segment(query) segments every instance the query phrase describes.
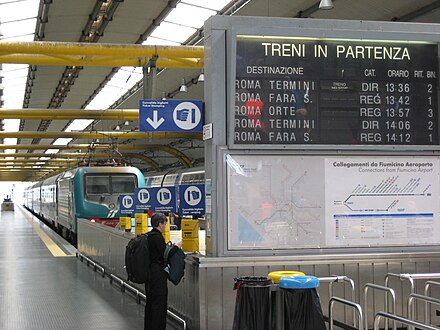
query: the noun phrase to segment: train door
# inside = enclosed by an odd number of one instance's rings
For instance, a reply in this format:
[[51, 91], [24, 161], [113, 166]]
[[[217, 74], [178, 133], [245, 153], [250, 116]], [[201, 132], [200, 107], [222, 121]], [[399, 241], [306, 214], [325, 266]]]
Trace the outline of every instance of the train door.
[[75, 215], [75, 211], [74, 194], [73, 180], [69, 180], [69, 187], [68, 202], [69, 218], [68, 216], [69, 221], [69, 225], [68, 227], [71, 232], [76, 233], [77, 231], [76, 225], [77, 223]]
[[72, 231], [72, 225], [75, 221], [74, 215], [73, 182], [73, 178], [69, 177], [67, 178], [60, 178], [57, 184], [58, 188], [58, 219], [57, 230], [64, 236], [68, 236], [67, 231]]

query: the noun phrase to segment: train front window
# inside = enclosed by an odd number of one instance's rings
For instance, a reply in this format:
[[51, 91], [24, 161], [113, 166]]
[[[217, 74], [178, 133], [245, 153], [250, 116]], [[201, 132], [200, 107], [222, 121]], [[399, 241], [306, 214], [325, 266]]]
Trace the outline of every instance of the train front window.
[[136, 176], [132, 175], [122, 174], [118, 174], [116, 175], [87, 175], [85, 179], [86, 187], [86, 195], [90, 196], [93, 195], [108, 195], [106, 194], [115, 195], [130, 193], [133, 193], [135, 188], [137, 187], [137, 183]]
[[112, 190], [113, 194], [122, 194], [133, 193], [137, 185], [136, 184], [136, 177], [133, 175], [119, 175], [115, 176], [112, 176]]
[[92, 175], [88, 175], [87, 177], [86, 175], [86, 194], [89, 195], [95, 195], [110, 194], [110, 178], [107, 176]]

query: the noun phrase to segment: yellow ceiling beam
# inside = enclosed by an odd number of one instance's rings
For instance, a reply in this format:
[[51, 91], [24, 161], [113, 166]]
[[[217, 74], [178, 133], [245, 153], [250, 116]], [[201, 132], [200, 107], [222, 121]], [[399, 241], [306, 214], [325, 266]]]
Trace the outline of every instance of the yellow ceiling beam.
[[52, 166], [41, 168], [35, 168], [35, 166], [25, 165], [18, 165], [18, 167], [13, 167], [15, 168], [8, 167], [8, 165], [2, 164], [0, 166], [0, 171], [9, 171], [13, 173], [15, 172], [18, 173], [20, 172], [24, 169], [28, 169], [38, 171], [48, 171], [46, 172], [52, 171], [48, 169], [59, 169], [63, 167], [59, 166]]
[[[110, 145], [95, 145], [97, 146], [96, 150], [107, 150], [114, 153], [116, 149], [123, 157], [131, 157], [138, 158], [135, 153], [128, 154], [122, 152], [129, 150], [141, 150], [145, 151], [150, 150], [157, 150], [165, 152], [177, 158], [185, 168], [189, 168], [193, 167], [192, 163], [189, 157], [179, 150], [175, 148], [165, 145], [151, 144], [149, 145], [118, 145], [115, 149]], [[64, 158], [109, 157], [113, 155], [109, 153], [56, 153], [52, 154], [40, 153], [0, 153], [0, 157], [8, 157], [31, 158], [41, 157]], [[79, 150], [85, 150], [94, 149], [88, 144], [57, 145], [8, 145], [0, 144], [0, 150], [10, 149], [31, 150], [38, 150], [57, 149], [64, 150], [68, 149]], [[118, 155], [114, 154], [115, 158], [118, 158]]]
[[42, 153], [0, 153], [0, 158], [10, 157], [21, 158], [33, 158], [48, 157], [52, 159], [57, 158], [80, 158], [82, 159], [87, 157], [98, 158], [108, 158], [114, 156], [120, 158], [119, 154], [112, 155], [108, 153], [56, 153], [52, 154]]
[[30, 131], [8, 132], [0, 131], [0, 138], [12, 138], [35, 139], [53, 139], [62, 138], [85, 139], [144, 139], [148, 140], [161, 139], [178, 139], [182, 138], [197, 139], [202, 139], [202, 133], [191, 133], [169, 132], [122, 132], [118, 131], [100, 132], [34, 132]]
[[139, 109], [120, 109], [98, 110], [65, 109], [24, 109], [0, 109], [0, 118], [5, 119], [16, 119], [39, 120], [60, 120], [83, 119], [110, 120], [139, 120]]
[[144, 66], [153, 58], [157, 58], [156, 63], [157, 67], [184, 68], [203, 68], [204, 46], [155, 46], [124, 44], [100, 43], [74, 43], [37, 41], [33, 42], [13, 41], [0, 41], [0, 62], [5, 63], [20, 63], [41, 65], [106, 66]]
[[48, 54], [92, 56], [101, 55], [150, 57], [157, 56], [190, 58], [197, 57], [203, 57], [204, 51], [204, 46], [169, 46], [147, 45], [120, 44], [112, 43], [96, 43], [74, 42], [57, 42], [35, 41], [31, 42], [23, 41], [0, 41], [0, 54], [14, 54], [18, 53], [29, 54]]
[[61, 163], [66, 164], [80, 161], [77, 159], [50, 159], [46, 160], [34, 159], [16, 159], [12, 160], [0, 159], [0, 164], [4, 164], [4, 163], [8, 164], [17, 163], [43, 163], [47, 164], [48, 163]]
[[[70, 56], [62, 58], [40, 55], [0, 55], [0, 63], [17, 64], [27, 64], [53, 66], [80, 66], [85, 67], [89, 66], [108, 67], [120, 67], [124, 66], [137, 67], [142, 67], [149, 63], [150, 58], [126, 58], [116, 59], [108, 57], [100, 58], [89, 58]], [[156, 61], [156, 66], [159, 68], [204, 68], [203, 59], [193, 59], [189, 60], [185, 59], [179, 60], [168, 60], [170, 59], [162, 60], [160, 59]]]
[[[50, 154], [32, 154], [34, 153], [26, 154], [0, 154], [0, 157], [17, 157], [15, 158], [30, 157], [27, 159], [16, 159], [12, 160], [0, 159], [0, 168], [10, 166], [14, 166], [14, 168], [20, 168], [19, 166], [23, 164], [27, 165], [32, 164], [36, 166], [44, 166], [44, 168], [59, 168], [61, 166], [65, 166], [69, 167], [73, 164], [83, 163], [89, 161], [93, 163], [96, 158], [108, 158], [110, 154], [91, 154], [83, 153], [79, 154], [75, 153], [63, 154], [64, 153]], [[161, 169], [159, 164], [150, 157], [140, 154], [124, 154], [123, 156], [141, 159], [151, 165], [155, 171], [160, 171]], [[52, 158], [46, 160], [42, 160], [36, 157], [47, 157], [52, 155]], [[50, 165], [60, 165], [54, 167], [50, 167]], [[117, 159], [121, 157], [116, 154]]]
[[[41, 150], [52, 149], [69, 150], [67, 149], [76, 150], [111, 150], [109, 151], [118, 150], [148, 150], [162, 145], [150, 144], [147, 145], [143, 144], [119, 144], [115, 146], [111, 144], [107, 143], [100, 144], [79, 144], [57, 145], [45, 145], [23, 144], [16, 145], [6, 144], [0, 144], [0, 150], [10, 149], [25, 150]], [[52, 154], [46, 154], [49, 156]]]
[[0, 171], [0, 181], [9, 181], [28, 182], [36, 181], [40, 180], [41, 176], [41, 175], [38, 174], [46, 174], [39, 172], [30, 170], [28, 171], [13, 172], [7, 171]]

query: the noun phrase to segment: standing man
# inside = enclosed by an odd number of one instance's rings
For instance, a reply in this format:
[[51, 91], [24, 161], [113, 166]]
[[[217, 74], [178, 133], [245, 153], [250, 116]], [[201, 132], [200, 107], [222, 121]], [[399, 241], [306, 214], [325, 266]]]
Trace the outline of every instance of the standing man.
[[[151, 263], [149, 276], [145, 285], [146, 299], [144, 326], [144, 330], [166, 330], [167, 302], [168, 289], [167, 288], [167, 279], [168, 275], [164, 268], [164, 252], [166, 248], [166, 243], [164, 238], [162, 235], [166, 227], [167, 217], [162, 213], [155, 213], [151, 218], [151, 224], [153, 228], [149, 234], [148, 239], [150, 258]], [[180, 248], [182, 242], [180, 242], [175, 245]], [[169, 254], [172, 254], [172, 249]]]

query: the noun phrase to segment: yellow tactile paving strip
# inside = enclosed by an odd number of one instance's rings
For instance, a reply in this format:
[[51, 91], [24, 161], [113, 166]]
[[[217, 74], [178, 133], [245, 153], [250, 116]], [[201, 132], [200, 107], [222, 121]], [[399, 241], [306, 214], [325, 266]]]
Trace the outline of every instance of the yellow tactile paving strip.
[[43, 242], [54, 257], [64, 257], [68, 256], [47, 234], [40, 228], [39, 224], [34, 221], [29, 213], [24, 211], [20, 206], [19, 209], [22, 213], [27, 221], [33, 228]]

